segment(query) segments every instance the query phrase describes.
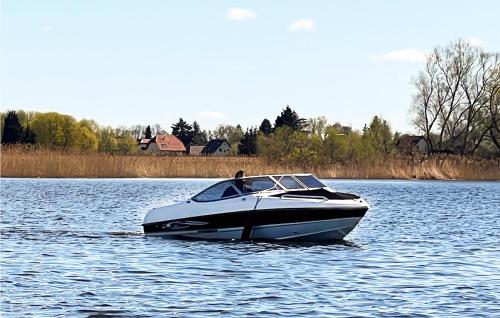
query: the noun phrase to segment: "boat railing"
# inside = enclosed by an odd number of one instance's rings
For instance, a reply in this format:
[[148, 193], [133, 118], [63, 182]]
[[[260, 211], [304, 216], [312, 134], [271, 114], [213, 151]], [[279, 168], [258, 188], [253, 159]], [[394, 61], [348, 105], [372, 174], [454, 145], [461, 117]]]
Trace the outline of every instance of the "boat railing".
[[281, 196], [282, 200], [283, 198], [288, 199], [313, 199], [325, 201], [329, 201], [327, 200], [329, 199], [324, 196], [319, 196], [303, 195], [285, 194]]

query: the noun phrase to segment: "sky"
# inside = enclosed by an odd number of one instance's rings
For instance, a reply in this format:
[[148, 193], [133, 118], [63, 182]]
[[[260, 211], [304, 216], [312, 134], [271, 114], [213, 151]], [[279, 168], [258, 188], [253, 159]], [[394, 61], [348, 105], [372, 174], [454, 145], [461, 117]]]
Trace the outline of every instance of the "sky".
[[339, 122], [359, 130], [376, 114], [390, 122], [395, 131], [412, 132], [410, 109], [414, 88], [411, 81], [425, 65], [425, 54], [437, 46], [444, 46], [460, 37], [487, 51], [500, 51], [500, 1], [398, 1], [394, 0], [306, 1], [257, 1], [79, 0], [1, 0], [1, 75], [0, 110], [17, 109], [58, 112], [72, 115], [78, 119], [90, 118], [103, 125], [120, 126], [158, 124], [167, 129], [181, 117], [191, 122], [197, 120], [203, 129], [212, 129], [221, 123], [246, 126], [258, 126], [265, 117], [273, 121], [285, 106], [289, 105], [303, 118], [325, 116], [330, 123]]

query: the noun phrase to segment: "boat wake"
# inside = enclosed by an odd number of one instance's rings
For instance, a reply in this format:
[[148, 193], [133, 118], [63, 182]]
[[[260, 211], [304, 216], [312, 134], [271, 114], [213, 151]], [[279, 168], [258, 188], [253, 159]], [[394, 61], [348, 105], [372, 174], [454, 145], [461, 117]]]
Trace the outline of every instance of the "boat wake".
[[4, 228], [0, 229], [0, 234], [3, 240], [13, 237], [35, 240], [48, 239], [58, 237], [87, 238], [90, 239], [100, 239], [108, 237], [143, 237], [144, 233], [137, 231], [116, 231], [108, 232], [86, 231], [59, 229], [45, 229], [27, 228], [14, 227], [10, 228]]

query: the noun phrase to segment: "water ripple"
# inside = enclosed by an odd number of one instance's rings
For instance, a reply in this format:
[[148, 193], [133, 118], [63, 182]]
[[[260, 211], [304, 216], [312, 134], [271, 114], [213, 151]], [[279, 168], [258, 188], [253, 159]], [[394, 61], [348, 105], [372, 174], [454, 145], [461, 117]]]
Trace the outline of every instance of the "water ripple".
[[348, 181], [327, 182], [342, 191], [361, 193], [373, 207], [356, 229], [344, 241], [324, 244], [273, 242], [233, 242], [165, 239], [144, 237], [140, 225], [148, 209], [188, 198], [214, 181], [207, 180], [127, 180], [1, 179], [0, 234], [1, 250], [1, 314], [6, 317], [197, 317], [309, 317], [493, 317], [500, 312], [500, 206], [500, 182]]

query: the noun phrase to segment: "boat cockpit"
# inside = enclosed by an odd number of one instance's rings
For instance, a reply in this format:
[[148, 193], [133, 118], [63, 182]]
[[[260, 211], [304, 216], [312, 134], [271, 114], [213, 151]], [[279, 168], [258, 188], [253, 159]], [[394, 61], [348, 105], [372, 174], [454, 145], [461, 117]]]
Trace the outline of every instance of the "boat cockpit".
[[198, 202], [207, 202], [228, 199], [250, 194], [263, 193], [271, 197], [281, 197], [293, 195], [295, 197], [333, 200], [352, 199], [358, 199], [358, 196], [351, 194], [335, 192], [329, 188], [314, 176], [310, 174], [285, 174], [281, 175], [271, 175], [248, 177], [227, 180], [219, 182], [201, 192], [193, 197], [192, 200]]

